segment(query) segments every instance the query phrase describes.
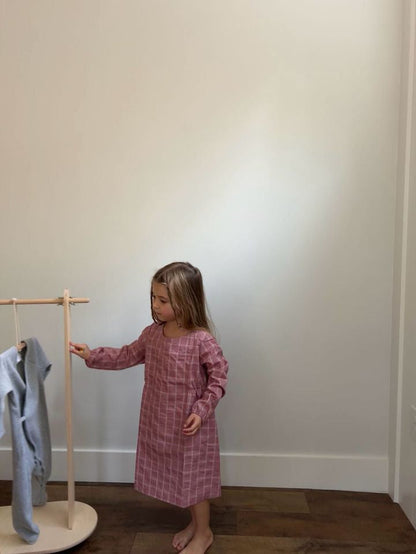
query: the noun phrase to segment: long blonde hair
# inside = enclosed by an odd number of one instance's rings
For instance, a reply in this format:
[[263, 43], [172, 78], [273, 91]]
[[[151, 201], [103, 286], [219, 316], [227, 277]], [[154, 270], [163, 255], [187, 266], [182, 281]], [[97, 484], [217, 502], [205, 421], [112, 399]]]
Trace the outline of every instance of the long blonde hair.
[[[178, 324], [185, 329], [193, 330], [198, 329], [204, 329], [211, 333], [213, 332], [213, 326], [209, 316], [204, 292], [202, 275], [199, 269], [186, 262], [173, 262], [163, 267], [156, 272], [152, 279], [152, 283], [158, 283], [166, 286], [171, 304]], [[158, 324], [162, 323], [157, 316], [151, 307], [153, 321]]]

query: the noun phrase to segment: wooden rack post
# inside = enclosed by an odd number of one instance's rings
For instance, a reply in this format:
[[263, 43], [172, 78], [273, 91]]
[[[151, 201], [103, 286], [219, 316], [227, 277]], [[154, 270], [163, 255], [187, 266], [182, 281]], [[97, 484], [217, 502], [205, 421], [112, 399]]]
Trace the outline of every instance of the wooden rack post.
[[[54, 520], [59, 518], [59, 514], [62, 508], [62, 502], [52, 502], [41, 508], [35, 508], [34, 512], [40, 517], [38, 523], [41, 531], [38, 541], [33, 545], [22, 545], [21, 539], [12, 531], [10, 507], [0, 508], [0, 550], [2, 554], [38, 553], [56, 552], [74, 546], [87, 538], [94, 531], [97, 521], [97, 514], [93, 508], [85, 504], [75, 501], [75, 488], [73, 462], [72, 415], [72, 365], [70, 349], [71, 332], [70, 319], [70, 304], [89, 303], [89, 298], [71, 298], [68, 289], [64, 289], [63, 297], [44, 299], [16, 299], [0, 300], [0, 305], [41, 304], [55, 304], [62, 305], [64, 309], [64, 338], [65, 360], [65, 404], [67, 451], [67, 470], [68, 500], [66, 504], [67, 516], [67, 526], [71, 533], [62, 534], [62, 529], [54, 524]], [[73, 530], [75, 515], [78, 515], [76, 529]], [[43, 529], [41, 524], [46, 524]]]
[[64, 319], [64, 338], [65, 360], [65, 396], [66, 418], [67, 454], [67, 470], [68, 492], [68, 527], [71, 531], [73, 527], [75, 494], [75, 490], [73, 464], [73, 450], [72, 427], [72, 359], [69, 349], [71, 337], [70, 330], [70, 304], [69, 291], [65, 288], [63, 297]]

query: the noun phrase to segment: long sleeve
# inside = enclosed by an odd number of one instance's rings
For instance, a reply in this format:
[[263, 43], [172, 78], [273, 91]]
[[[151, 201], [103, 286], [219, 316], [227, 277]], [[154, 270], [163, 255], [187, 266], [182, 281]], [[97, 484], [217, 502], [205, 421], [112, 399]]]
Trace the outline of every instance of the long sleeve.
[[90, 351], [90, 356], [85, 362], [88, 367], [93, 368], [109, 370], [119, 370], [131, 367], [145, 362], [146, 341], [149, 327], [147, 327], [137, 339], [131, 343], [120, 348], [104, 347], [99, 347]]
[[224, 396], [227, 382], [228, 363], [224, 357], [220, 347], [213, 337], [200, 343], [200, 363], [206, 372], [207, 376], [207, 385], [202, 397], [192, 406], [192, 412], [200, 416], [203, 422], [212, 414], [220, 399]]
[[[10, 389], [8, 386], [8, 378], [6, 382], [6, 375], [3, 375], [2, 369], [0, 366], [0, 439], [4, 435], [5, 431], [4, 424], [5, 401], [7, 395]], [[1, 359], [0, 362], [1, 364]]]
[[[11, 363], [11, 361], [13, 354], [13, 350], [11, 347], [9, 350], [1, 354], [0, 355], [0, 438], [5, 434], [4, 422], [5, 402], [7, 396], [12, 390], [12, 384], [10, 379], [10, 375], [7, 369], [7, 365]], [[15, 355], [14, 358], [15, 361]]]

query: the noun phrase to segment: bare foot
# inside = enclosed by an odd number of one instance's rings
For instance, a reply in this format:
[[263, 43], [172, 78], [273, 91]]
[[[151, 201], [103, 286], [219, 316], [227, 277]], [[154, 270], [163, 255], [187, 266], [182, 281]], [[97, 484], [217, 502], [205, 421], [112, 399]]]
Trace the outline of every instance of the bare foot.
[[185, 549], [181, 551], [184, 554], [205, 554], [212, 544], [213, 542], [213, 533], [209, 528], [208, 531], [202, 534], [200, 533], [196, 533]]
[[193, 536], [194, 532], [193, 522], [191, 522], [186, 528], [174, 535], [172, 542], [173, 547], [178, 551], [182, 551], [188, 543], [189, 543]]

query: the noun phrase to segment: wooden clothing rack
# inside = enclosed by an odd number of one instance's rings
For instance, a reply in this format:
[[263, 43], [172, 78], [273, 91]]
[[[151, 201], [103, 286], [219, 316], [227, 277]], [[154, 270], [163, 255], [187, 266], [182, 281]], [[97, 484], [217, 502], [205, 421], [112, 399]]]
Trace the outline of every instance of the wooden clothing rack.
[[91, 506], [75, 501], [75, 490], [73, 460], [72, 418], [72, 364], [69, 346], [70, 340], [70, 306], [79, 303], [89, 303], [89, 298], [73, 298], [69, 296], [69, 292], [66, 288], [62, 297], [47, 299], [14, 299], [0, 300], [0, 305], [43, 304], [51, 304], [62, 305], [64, 309], [64, 339], [65, 361], [65, 405], [66, 421], [68, 501], [48, 502], [45, 506], [33, 508], [33, 519], [40, 529], [40, 533], [37, 542], [32, 545], [26, 544], [15, 532], [12, 525], [11, 506], [0, 507], [0, 554], [21, 554], [30, 553], [43, 554], [63, 551], [77, 545], [91, 535], [97, 524], [97, 513]]

